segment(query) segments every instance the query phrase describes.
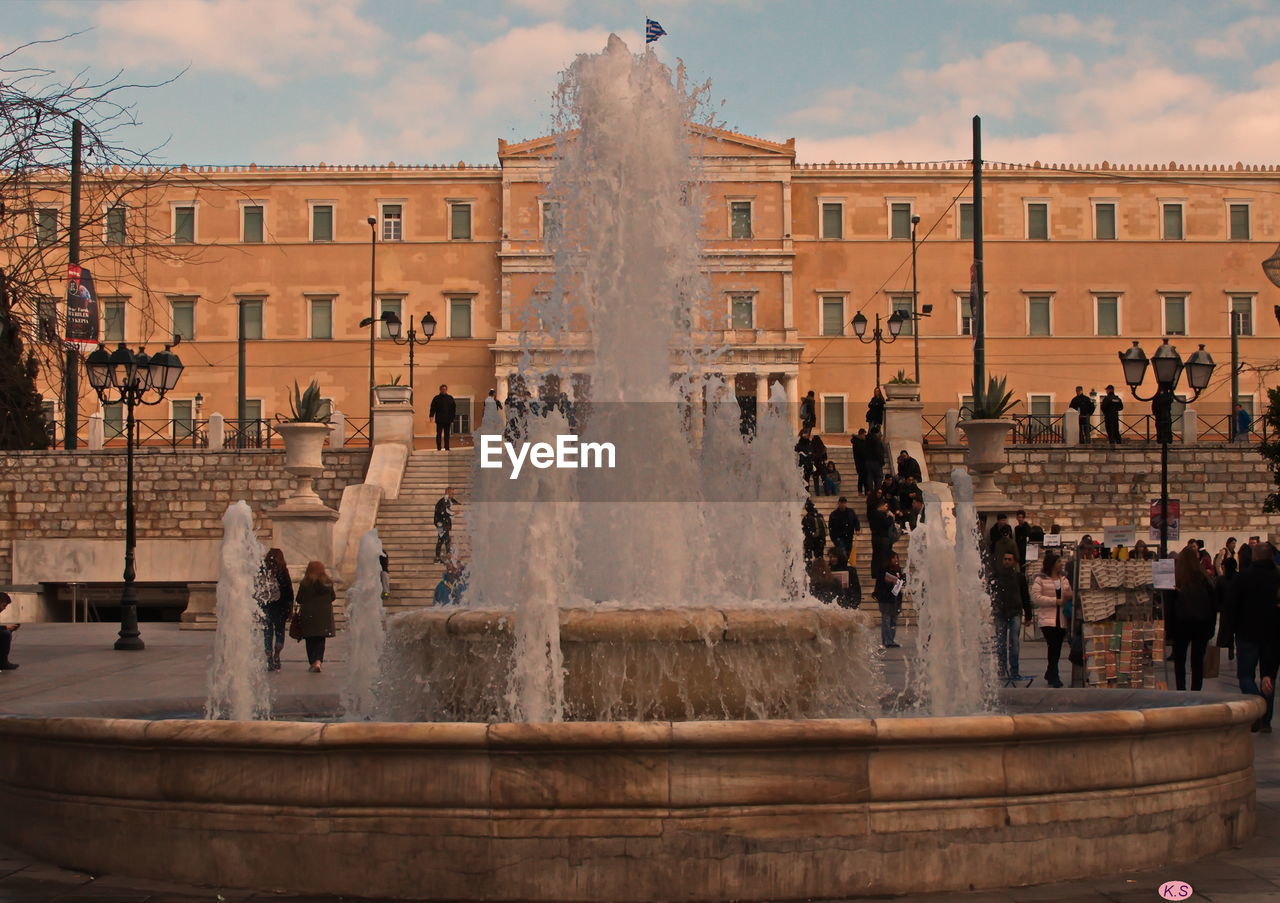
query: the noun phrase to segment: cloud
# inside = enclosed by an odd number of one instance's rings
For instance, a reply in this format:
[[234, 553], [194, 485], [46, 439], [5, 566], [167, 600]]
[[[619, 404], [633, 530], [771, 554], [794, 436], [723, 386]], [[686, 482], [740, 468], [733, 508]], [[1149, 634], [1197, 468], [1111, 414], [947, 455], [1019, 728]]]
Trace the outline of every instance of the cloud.
[[1196, 41], [1193, 46], [1196, 53], [1203, 57], [1214, 59], [1228, 59], [1248, 56], [1250, 43], [1270, 43], [1280, 38], [1280, 16], [1249, 16], [1230, 25], [1215, 35], [1207, 36]]
[[378, 27], [360, 17], [358, 0], [170, 0], [162, 5], [146, 0], [121, 0], [96, 6], [91, 15], [98, 46], [93, 52], [97, 64], [127, 68], [192, 65], [195, 72], [231, 73], [268, 87], [302, 75], [336, 71], [365, 76], [377, 70], [380, 57], [377, 51], [385, 36]]
[[571, 0], [510, 0], [510, 5], [516, 8], [535, 15], [550, 18], [563, 15], [570, 5]]
[[1114, 20], [1100, 15], [1087, 22], [1070, 13], [1029, 15], [1021, 18], [1016, 23], [1017, 30], [1023, 33], [1049, 38], [1068, 40], [1089, 40], [1104, 44], [1116, 44], [1119, 39], [1116, 33], [1116, 24]]

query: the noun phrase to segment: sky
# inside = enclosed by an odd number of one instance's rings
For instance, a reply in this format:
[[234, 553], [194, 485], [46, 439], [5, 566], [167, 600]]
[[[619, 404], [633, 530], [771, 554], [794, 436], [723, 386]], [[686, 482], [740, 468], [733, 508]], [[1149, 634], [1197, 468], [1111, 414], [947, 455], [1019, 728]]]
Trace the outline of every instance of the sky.
[[22, 50], [6, 64], [48, 67], [66, 80], [81, 72], [139, 83], [173, 82], [129, 93], [140, 122], [129, 141], [167, 163], [494, 163], [499, 137], [514, 142], [549, 133], [558, 74], [580, 53], [599, 52], [614, 31], [640, 52], [645, 18], [657, 19], [667, 32], [652, 48], [669, 65], [682, 60], [692, 80], [707, 81], [715, 122], [732, 130], [779, 141], [795, 137], [800, 162], [880, 162], [967, 159], [973, 114], [983, 116], [984, 158], [1004, 162], [1265, 163], [1280, 155], [1280, 0], [1015, 2], [1004, 0], [316, 0], [0, 0], [0, 54], [30, 41], [75, 36]]

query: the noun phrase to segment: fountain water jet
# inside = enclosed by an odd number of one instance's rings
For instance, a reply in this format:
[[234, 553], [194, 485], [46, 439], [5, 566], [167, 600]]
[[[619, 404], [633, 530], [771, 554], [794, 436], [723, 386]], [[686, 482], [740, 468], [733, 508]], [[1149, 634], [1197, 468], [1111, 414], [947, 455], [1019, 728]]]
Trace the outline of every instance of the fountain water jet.
[[266, 677], [262, 613], [254, 596], [256, 577], [262, 565], [265, 551], [255, 535], [252, 512], [247, 502], [239, 501], [229, 506], [223, 518], [224, 534], [220, 554], [219, 576], [216, 593], [217, 628], [209, 674], [209, 694], [205, 709], [208, 719], [250, 720], [270, 718], [271, 708], [270, 688]]
[[383, 617], [381, 568], [382, 544], [375, 530], [370, 530], [361, 537], [358, 550], [355, 578], [346, 594], [346, 605], [348, 644], [348, 660], [340, 700], [346, 718], [350, 720], [370, 720], [375, 713], [375, 703], [385, 636]]

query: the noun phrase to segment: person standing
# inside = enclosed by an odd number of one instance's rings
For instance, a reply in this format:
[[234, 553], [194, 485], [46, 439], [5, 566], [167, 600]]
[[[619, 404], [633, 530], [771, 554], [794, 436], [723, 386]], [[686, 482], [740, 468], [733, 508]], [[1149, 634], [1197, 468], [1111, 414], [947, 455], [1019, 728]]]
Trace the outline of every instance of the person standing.
[[1077, 411], [1079, 416], [1079, 434], [1081, 443], [1088, 443], [1091, 439], [1091, 417], [1095, 409], [1095, 405], [1092, 399], [1083, 393], [1083, 386], [1077, 386], [1075, 395], [1069, 404], [1070, 408]]
[[496, 397], [496, 389], [490, 389], [484, 402], [484, 406], [482, 414], [482, 423], [492, 417], [494, 423], [503, 423], [502, 405], [501, 401]]
[[[452, 544], [451, 533], [453, 522], [454, 506], [458, 504], [450, 488], [446, 488], [442, 496], [435, 505], [433, 516], [433, 523], [437, 531], [437, 540], [433, 560], [435, 564], [452, 558]], [[441, 554], [443, 549], [444, 558]]]
[[281, 670], [280, 657], [284, 644], [287, 623], [294, 606], [294, 591], [283, 552], [278, 548], [271, 548], [265, 555], [256, 578], [254, 596], [259, 606], [264, 635], [264, 646], [268, 671], [277, 671]]
[[322, 562], [310, 561], [297, 590], [297, 601], [299, 613], [299, 626], [305, 643], [310, 672], [317, 673], [322, 670], [327, 638], [335, 636], [333, 605], [336, 596], [333, 585]]
[[797, 456], [797, 463], [801, 470], [807, 492], [808, 486], [813, 478], [812, 440], [808, 428], [802, 428], [794, 449]]
[[827, 542], [827, 530], [825, 522], [810, 499], [806, 499], [801, 525], [805, 559], [809, 560], [822, 557]]
[[896, 627], [902, 604], [902, 593], [905, 587], [905, 581], [897, 554], [891, 551], [880, 562], [880, 571], [875, 583], [875, 596], [880, 611], [882, 644], [886, 648], [898, 648], [896, 641]]
[[1063, 686], [1059, 673], [1059, 663], [1063, 642], [1071, 621], [1073, 592], [1070, 582], [1065, 575], [1062, 557], [1053, 552], [1048, 552], [1045, 556], [1041, 573], [1036, 576], [1030, 594], [1037, 621], [1046, 640], [1048, 662], [1045, 679], [1051, 687], [1058, 688]]
[[1025, 564], [1026, 558], [1026, 550], [1031, 530], [1031, 525], [1028, 521], [1025, 510], [1019, 509], [1015, 515], [1016, 522], [1013, 530], [1015, 542], [1018, 550], [1018, 558], [1019, 564]]
[[816, 425], [816, 405], [815, 392], [811, 389], [802, 400], [800, 406], [800, 418], [802, 430], [812, 430]]
[[1235, 430], [1233, 441], [1246, 443], [1249, 442], [1253, 419], [1249, 412], [1238, 402], [1234, 404], [1233, 414]]
[[[0, 671], [17, 670], [19, 665], [11, 662], [9, 656], [12, 644], [13, 635], [22, 625], [18, 623], [0, 624]], [[12, 603], [12, 599], [8, 593], [0, 592], [0, 614]]]
[[887, 451], [880, 431], [877, 427], [872, 429], [868, 435], [865, 445], [865, 461], [866, 477], [869, 491], [880, 489], [884, 481], [884, 468]]
[[874, 434], [883, 429], [886, 402], [881, 388], [877, 385], [869, 402], [866, 417], [866, 421], [870, 432]]
[[1106, 392], [1099, 404], [1104, 422], [1105, 429], [1108, 440], [1112, 446], [1119, 445], [1122, 441], [1120, 429], [1120, 413], [1124, 408], [1123, 400], [1115, 393], [1113, 385], [1106, 385]]
[[1028, 679], [1021, 675], [1019, 666], [1020, 641], [1023, 618], [1031, 618], [1031, 608], [1029, 590], [1025, 577], [1018, 565], [1015, 553], [1007, 549], [1000, 555], [997, 569], [992, 582], [992, 600], [995, 623], [997, 659], [999, 676], [1002, 681], [1019, 681]]
[[1201, 553], [1196, 549], [1189, 547], [1182, 550], [1175, 561], [1175, 583], [1176, 593], [1172, 595], [1172, 616], [1169, 620], [1172, 634], [1173, 656], [1176, 686], [1178, 690], [1186, 690], [1187, 651], [1191, 651], [1191, 690], [1197, 691], [1202, 689], [1205, 656], [1208, 642], [1214, 631], [1216, 612], [1211, 584], [1202, 567]]
[[866, 450], [867, 432], [865, 428], [860, 428], [851, 438], [851, 448], [857, 476], [857, 493], [865, 495], [870, 491], [871, 486], [868, 482], [866, 472]]
[[874, 508], [869, 512], [869, 525], [872, 542], [872, 578], [878, 577], [881, 565], [891, 555], [896, 533], [895, 519], [889, 508], [889, 501], [881, 494], [875, 498]]
[[809, 457], [811, 464], [811, 476], [813, 487], [813, 495], [822, 495], [822, 478], [826, 471], [828, 460], [828, 452], [824, 443], [820, 436], [814, 434], [810, 441]]
[[436, 436], [437, 450], [450, 450], [450, 436], [457, 413], [456, 400], [449, 394], [447, 385], [442, 384], [439, 388], [439, 393], [430, 401], [429, 416], [436, 423]]
[[828, 532], [842, 566], [850, 560], [853, 548], [854, 535], [860, 530], [860, 523], [855, 511], [847, 506], [847, 497], [842, 496], [838, 498], [836, 509], [832, 510], [828, 518]]
[[1237, 541], [1235, 537], [1228, 537], [1224, 546], [1217, 554], [1214, 559], [1214, 565], [1216, 573], [1220, 575], [1224, 573], [1224, 562], [1230, 558], [1234, 567], [1238, 572], [1238, 563], [1236, 559], [1236, 549]]
[[[1238, 682], [1242, 693], [1264, 696], [1267, 711], [1253, 725], [1254, 730], [1270, 733], [1274, 704], [1274, 681], [1280, 658], [1280, 611], [1275, 603], [1280, 596], [1280, 571], [1274, 563], [1274, 551], [1269, 543], [1259, 543], [1251, 553], [1249, 566], [1243, 566], [1228, 590], [1227, 605], [1223, 619], [1235, 641]], [[1261, 688], [1257, 678], [1261, 666]], [[1249, 547], [1245, 546], [1241, 548], [1242, 555]]]

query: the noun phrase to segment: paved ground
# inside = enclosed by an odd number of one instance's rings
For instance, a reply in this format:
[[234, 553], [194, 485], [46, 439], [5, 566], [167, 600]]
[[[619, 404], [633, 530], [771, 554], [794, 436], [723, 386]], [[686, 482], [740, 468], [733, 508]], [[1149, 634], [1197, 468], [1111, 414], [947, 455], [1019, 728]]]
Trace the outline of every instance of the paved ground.
[[[112, 651], [115, 626], [95, 624], [39, 624], [26, 626], [16, 634], [12, 658], [23, 666], [17, 671], [0, 672], [0, 709], [32, 711], [56, 702], [203, 695], [212, 633], [177, 631], [176, 625], [142, 624], [142, 634], [149, 647], [139, 654]], [[1017, 903], [1036, 901], [1114, 901], [1159, 901], [1158, 886], [1169, 880], [1183, 881], [1194, 887], [1194, 899], [1221, 903], [1280, 903], [1280, 735], [1254, 734], [1258, 783], [1259, 822], [1257, 835], [1242, 848], [1169, 869], [995, 892], [918, 896], [929, 903], [947, 901]], [[223, 901], [276, 901], [330, 903], [342, 899], [166, 885], [120, 877], [73, 872], [34, 861], [20, 853], [0, 847], [0, 903], [187, 903]], [[345, 663], [345, 645], [341, 635], [331, 642], [323, 674], [307, 673], [301, 644], [287, 642], [283, 671], [271, 678], [282, 692], [336, 691]], [[1024, 645], [1024, 673], [1040, 676], [1044, 667], [1042, 645]], [[1208, 681], [1207, 689], [1234, 692], [1234, 682], [1225, 677]], [[904, 631], [904, 649], [890, 651], [890, 668], [911, 646], [910, 632]]]

